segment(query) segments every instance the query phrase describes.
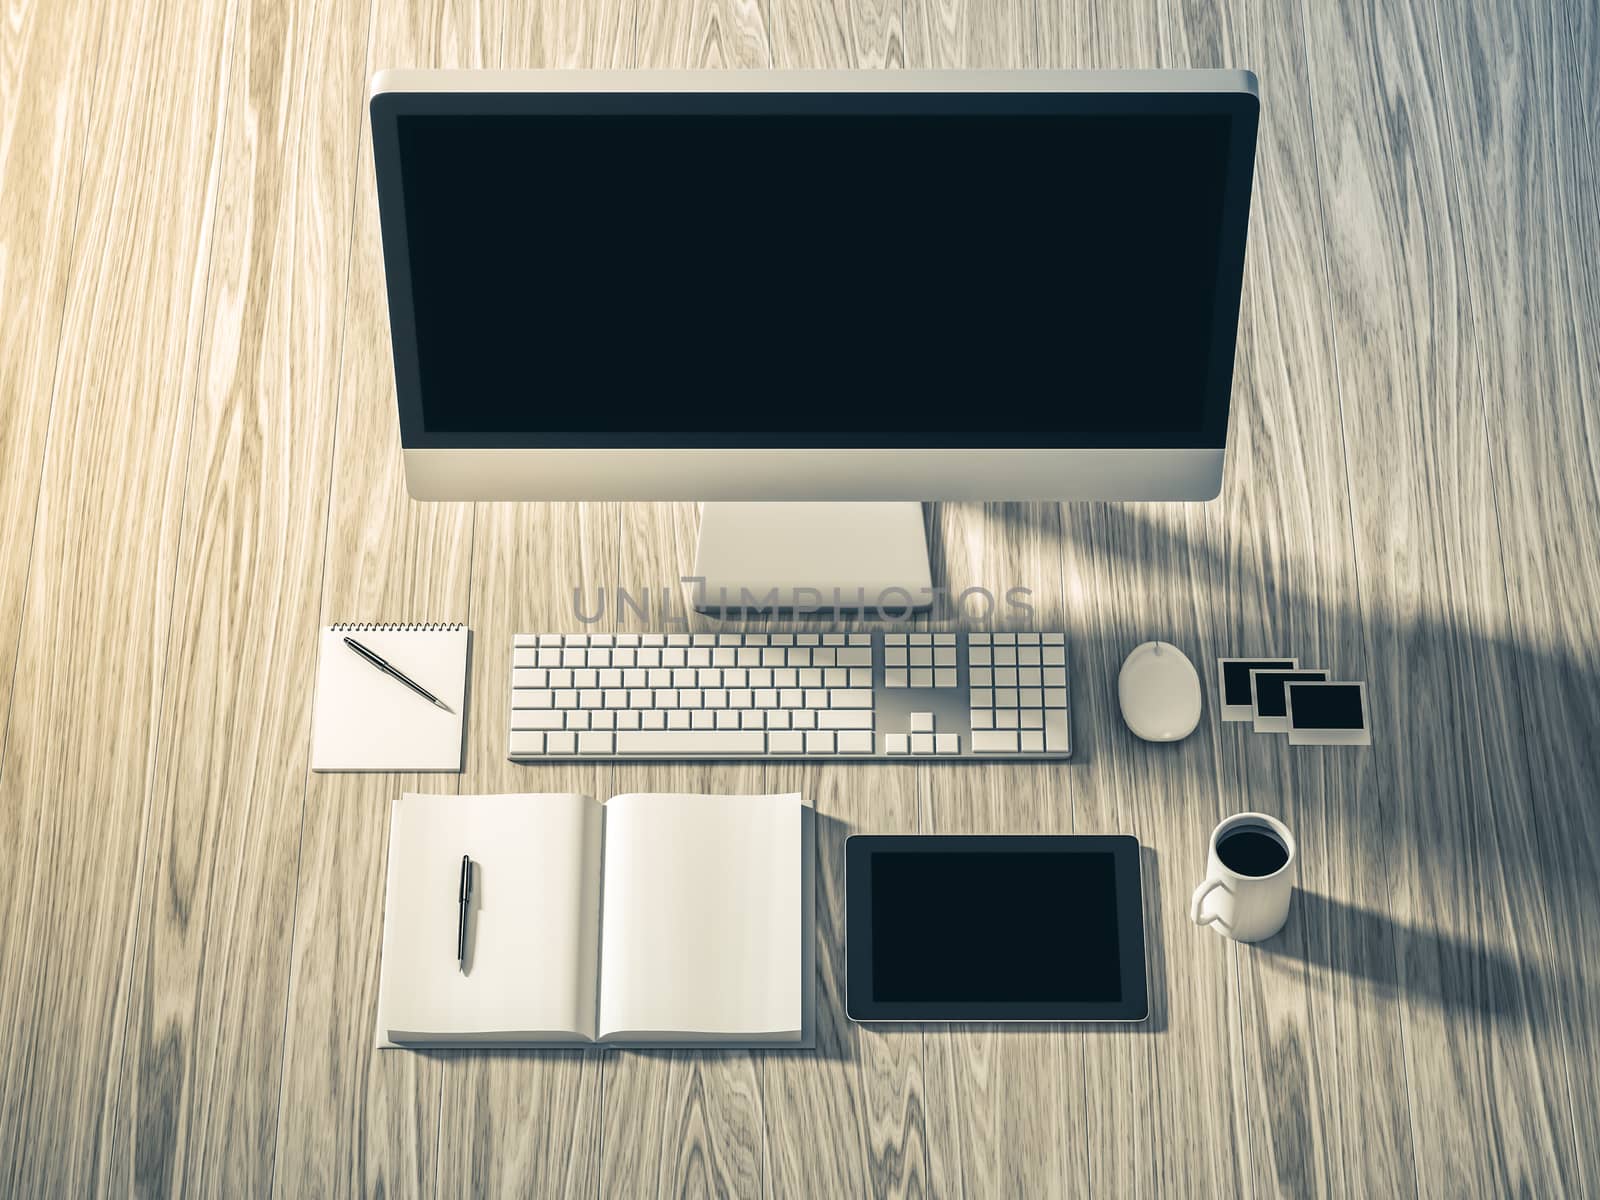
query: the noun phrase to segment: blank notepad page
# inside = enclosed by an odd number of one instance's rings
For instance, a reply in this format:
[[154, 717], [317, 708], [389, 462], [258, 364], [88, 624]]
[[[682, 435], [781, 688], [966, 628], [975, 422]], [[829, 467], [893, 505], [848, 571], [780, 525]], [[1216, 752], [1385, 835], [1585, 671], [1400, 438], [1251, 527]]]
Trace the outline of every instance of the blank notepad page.
[[[312, 769], [320, 771], [460, 771], [462, 763], [462, 739], [469, 631], [463, 626], [338, 625], [323, 629], [314, 706]], [[349, 635], [451, 707], [448, 713], [363, 659], [343, 642]]]

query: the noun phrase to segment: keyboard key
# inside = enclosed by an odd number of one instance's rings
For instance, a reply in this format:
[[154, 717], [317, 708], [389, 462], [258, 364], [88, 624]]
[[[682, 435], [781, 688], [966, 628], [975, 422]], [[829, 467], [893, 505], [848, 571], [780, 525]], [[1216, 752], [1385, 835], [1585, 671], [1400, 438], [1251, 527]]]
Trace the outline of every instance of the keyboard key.
[[715, 713], [709, 710], [699, 709], [690, 712], [690, 723], [692, 729], [711, 729], [715, 727]]
[[986, 688], [971, 688], [970, 693], [970, 706], [975, 709], [994, 707], [994, 694], [992, 689]]
[[510, 735], [510, 752], [513, 756], [542, 754], [544, 750], [545, 733], [540, 732], [533, 732], [514, 729]]
[[847, 635], [847, 643], [852, 646], [865, 646], [871, 648], [871, 633], [851, 633]]
[[857, 667], [848, 669], [848, 686], [854, 688], [870, 688], [872, 684], [872, 669]]
[[897, 646], [885, 646], [885, 666], [890, 667], [904, 667], [908, 665], [908, 652], [906, 648]]
[[921, 668], [913, 667], [910, 671], [910, 686], [914, 688], [930, 688], [934, 686], [932, 668]]
[[740, 711], [732, 709], [716, 710], [715, 717], [715, 724], [718, 729], [740, 728]]
[[940, 688], [956, 688], [958, 681], [956, 668], [949, 668], [939, 668], [935, 669], [934, 686]]
[[679, 704], [676, 689], [657, 689], [654, 693], [654, 707], [662, 709], [676, 708]]
[[825, 647], [814, 650], [811, 657], [811, 664], [818, 667], [836, 667], [836, 651], [830, 647]]
[[903, 633], [884, 633], [883, 638], [885, 646], [903, 646], [907, 644], [907, 634]]
[[818, 688], [816, 689], [808, 689], [805, 693], [805, 707], [815, 709], [820, 709], [829, 707], [829, 692], [825, 689]]
[[810, 709], [798, 709], [791, 712], [791, 726], [796, 729], [813, 729], [817, 727], [817, 721], [818, 711]]
[[1023, 707], [1039, 708], [1043, 706], [1042, 691], [1036, 688], [1026, 688], [1019, 690], [1019, 704]]
[[846, 731], [838, 734], [837, 748], [840, 753], [851, 754], [870, 754], [873, 750], [873, 737], [870, 732], [854, 731]]
[[909, 654], [909, 666], [914, 667], [930, 667], [934, 665], [933, 658], [933, 650], [929, 647], [913, 647]]
[[954, 733], [940, 733], [935, 735], [935, 753], [943, 755], [953, 755], [959, 753], [959, 735]]
[[[667, 712], [667, 729], [686, 729], [691, 727], [691, 712], [683, 709], [675, 709]], [[626, 728], [638, 728], [637, 724], [632, 724]]]
[[910, 735], [911, 741], [911, 749], [913, 754], [933, 754], [935, 749], [935, 735], [931, 733], [914, 733]]
[[830, 688], [842, 688], [848, 686], [849, 674], [847, 669], [835, 667], [824, 670], [824, 686]]
[[609, 731], [589, 731], [578, 734], [578, 750], [580, 754], [612, 754], [615, 735]]
[[885, 740], [887, 753], [893, 755], [900, 755], [909, 754], [910, 748], [910, 734], [888, 734]]
[[801, 754], [804, 749], [804, 734], [798, 731], [786, 730], [779, 730], [768, 734], [770, 752], [776, 754]]
[[995, 708], [1018, 707], [1018, 696], [1015, 688], [996, 688], [994, 695]]
[[806, 733], [805, 738], [806, 753], [835, 753], [835, 735], [832, 731], [820, 730], [811, 730]]
[[1067, 724], [1067, 712], [1063, 709], [1052, 709], [1046, 711], [1044, 731], [1046, 749], [1052, 752], [1067, 752], [1070, 747]]
[[760, 729], [765, 727], [765, 712], [756, 709], [746, 708], [747, 709], [736, 710], [738, 715], [740, 728], [749, 729]]
[[605, 707], [609, 709], [621, 709], [629, 707], [629, 696], [627, 691], [619, 688], [606, 690], [603, 694]]
[[641, 728], [648, 730], [653, 729], [658, 730], [666, 728], [666, 712], [662, 710], [645, 710], [640, 713], [641, 721]]
[[783, 688], [779, 694], [779, 701], [782, 708], [787, 709], [800, 708], [804, 706], [804, 693], [797, 688]]
[[548, 730], [561, 729], [565, 727], [564, 713], [559, 710], [513, 710], [510, 725], [513, 730]]
[[872, 655], [870, 647], [865, 646], [861, 647], [848, 647], [837, 652], [837, 665], [848, 667], [870, 667], [872, 663]]
[[1022, 753], [1043, 753], [1045, 748], [1043, 732], [1038, 730], [1023, 730], [1020, 736], [1020, 749]]
[[637, 729], [641, 727], [640, 714], [637, 710], [626, 709], [616, 712], [616, 727], [620, 729]]
[[553, 707], [554, 693], [547, 689], [514, 689], [512, 695], [512, 709], [523, 708], [548, 708]]
[[1023, 710], [1020, 716], [1020, 725], [1023, 730], [1038, 730], [1043, 728], [1043, 711], [1036, 709]]
[[873, 692], [869, 689], [864, 690], [834, 690], [829, 692], [829, 707], [838, 708], [871, 709], [873, 705]]
[[546, 753], [554, 755], [559, 754], [571, 755], [576, 753], [577, 741], [577, 734], [573, 732], [564, 732], [556, 733], [552, 732], [546, 735], [545, 744]]
[[596, 729], [608, 729], [615, 728], [617, 711], [613, 710], [603, 710], [590, 713], [590, 727]]
[[1044, 687], [1067, 687], [1067, 682], [1066, 672], [1064, 668], [1056, 667], [1045, 667], [1042, 672]]
[[996, 709], [995, 714], [995, 728], [1000, 729], [1017, 729], [1019, 724], [1019, 715], [1016, 709]]
[[816, 714], [819, 729], [872, 729], [874, 719], [872, 711], [848, 710], [824, 710]]
[[764, 732], [744, 730], [690, 730], [620, 731], [615, 735], [618, 754], [703, 755], [736, 754], [760, 754], [765, 751], [766, 736]]
[[971, 737], [973, 754], [1018, 752], [1017, 735], [1015, 731], [988, 731], [974, 730]]
[[736, 689], [728, 691], [729, 707], [737, 709], [748, 709], [754, 705], [753, 693], [748, 689]]
[[1065, 649], [1061, 646], [1045, 646], [1042, 650], [1042, 661], [1044, 666], [1065, 666]]
[[885, 687], [890, 688], [904, 688], [908, 686], [908, 671], [904, 669], [892, 668], [885, 671]]
[[581, 730], [590, 728], [590, 713], [586, 710], [566, 710], [564, 714], [565, 719], [564, 723], [566, 728], [570, 730]]
[[555, 691], [554, 696], [555, 707], [565, 709], [577, 708], [578, 704], [578, 692], [568, 689]]
[[914, 733], [920, 732], [933, 733], [935, 726], [935, 720], [933, 712], [914, 712], [910, 714], [909, 723], [910, 731]]
[[603, 708], [603, 693], [597, 689], [587, 689], [579, 692], [579, 706], [586, 709], [594, 709]]
[[646, 709], [654, 706], [654, 693], [645, 687], [629, 690], [629, 702], [628, 707], [636, 709]]
[[957, 664], [957, 655], [954, 647], [939, 646], [934, 649], [934, 666], [939, 667], [949, 667], [954, 668]]
[[994, 727], [994, 714], [992, 709], [971, 709], [969, 715], [969, 721], [971, 729], [990, 729]]

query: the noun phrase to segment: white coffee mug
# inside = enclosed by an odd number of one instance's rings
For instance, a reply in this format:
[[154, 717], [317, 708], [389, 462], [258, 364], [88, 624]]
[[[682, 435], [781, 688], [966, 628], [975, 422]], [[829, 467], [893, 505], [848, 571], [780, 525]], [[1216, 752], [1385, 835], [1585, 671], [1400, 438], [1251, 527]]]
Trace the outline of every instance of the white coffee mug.
[[[1283, 823], [1265, 814], [1250, 812], [1231, 815], [1216, 826], [1210, 837], [1207, 876], [1192, 895], [1190, 920], [1199, 925], [1212, 925], [1222, 934], [1240, 942], [1258, 942], [1278, 932], [1287, 920], [1297, 864], [1297, 851], [1294, 837]], [[1218, 853], [1219, 843], [1229, 835], [1251, 828], [1276, 839], [1286, 853], [1286, 860], [1278, 869], [1267, 875], [1242, 874], [1223, 863]]]

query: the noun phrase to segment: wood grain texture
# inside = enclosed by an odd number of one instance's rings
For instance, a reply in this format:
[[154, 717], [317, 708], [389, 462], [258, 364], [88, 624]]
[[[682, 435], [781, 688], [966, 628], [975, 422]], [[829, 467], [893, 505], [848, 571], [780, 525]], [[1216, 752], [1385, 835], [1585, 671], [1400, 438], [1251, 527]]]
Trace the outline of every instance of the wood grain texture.
[[1576, 1171], [1564, 1062], [1541, 1030], [1553, 1019], [1552, 998], [1560, 989], [1542, 945], [1551, 927], [1550, 890], [1537, 870], [1516, 694], [1514, 655], [1482, 397], [1483, 384], [1464, 248], [1471, 236], [1452, 177], [1478, 169], [1478, 154], [1450, 141], [1451, 114], [1428, 10], [1308, 6], [1308, 36], [1319, 48], [1309, 63], [1327, 216], [1336, 351], [1347, 444], [1363, 622], [1376, 719], [1393, 736], [1376, 740], [1373, 754], [1386, 807], [1394, 813], [1396, 889], [1392, 916], [1407, 930], [1398, 939], [1418, 1190], [1455, 1196], [1476, 1190], [1562, 1195]]
[[184, 663], [232, 664], [227, 670], [169, 671], [164, 696], [124, 1053], [125, 1077], [108, 1137], [119, 1179], [147, 1195], [223, 1189], [265, 1194], [271, 1183], [290, 936], [305, 775], [311, 696], [281, 685], [315, 658], [327, 491], [336, 404], [368, 13], [365, 0], [333, 5], [252, 3], [236, 14], [218, 204], [168, 652]]
[[[1449, 119], [1443, 131], [1448, 185], [1462, 246], [1464, 300], [1481, 390], [1510, 616], [1501, 656], [1515, 675], [1517, 720], [1510, 729], [1526, 774], [1515, 776], [1517, 816], [1503, 822], [1514, 844], [1506, 871], [1535, 871], [1552, 899], [1552, 911], [1522, 947], [1530, 1005], [1565, 1014], [1564, 1046], [1545, 1049], [1565, 1066], [1578, 1172], [1566, 1181], [1574, 1192], [1592, 1191], [1599, 1176], [1592, 1152], [1600, 1131], [1595, 1073], [1572, 1069], [1600, 1052], [1600, 922], [1590, 901], [1600, 829], [1592, 800], [1600, 791], [1600, 766], [1591, 743], [1600, 722], [1600, 624], [1593, 605], [1579, 600], [1600, 582], [1600, 453], [1592, 437], [1600, 295], [1596, 290], [1593, 121], [1567, 126], [1564, 110], [1574, 99], [1592, 113], [1600, 99], [1596, 84], [1596, 21], [1584, 5], [1553, 4], [1550, 9], [1497, 2], [1467, 9], [1432, 3], [1423, 6], [1432, 24]], [[1541, 1045], [1559, 1034], [1561, 1022], [1540, 1018], [1529, 1031]]]
[[103, 80], [88, 115], [80, 202], [61, 311], [60, 348], [32, 550], [43, 569], [30, 573], [15, 666], [15, 694], [0, 785], [8, 835], [0, 911], [7, 960], [0, 1006], [5, 1042], [5, 1119], [0, 1121], [0, 1160], [10, 1194], [82, 1193], [104, 1185], [113, 1168], [98, 1137], [117, 1101], [128, 1000], [128, 969], [135, 931], [158, 719], [165, 678], [167, 629], [211, 231], [231, 28], [230, 3], [183, 4], [151, 3], [126, 13], [112, 34], [108, 22], [82, 20], [77, 36], [100, 39], [98, 49], [82, 51]]
[[[312, 775], [306, 780], [276, 1142], [274, 1191], [285, 1196], [431, 1192], [436, 1186], [443, 1065], [436, 1055], [379, 1053], [373, 1049], [390, 805], [402, 790], [451, 791], [460, 786], [459, 776]], [[473, 511], [468, 504], [415, 504], [405, 493], [394, 408], [390, 344], [368, 125], [363, 118], [334, 450], [319, 624], [347, 621], [470, 621]], [[461, 0], [373, 9], [367, 69], [393, 64], [482, 66], [497, 59], [500, 36], [496, 13]]]
[[0, 511], [7, 518], [0, 525], [0, 766], [2, 762], [11, 690], [55, 379], [63, 309], [83, 171], [86, 130], [100, 47], [99, 29], [105, 6], [98, 0], [80, 0], [65, 4], [47, 0], [11, 7], [0, 49], [0, 220], [0, 297], [5, 297], [6, 317], [0, 326]]

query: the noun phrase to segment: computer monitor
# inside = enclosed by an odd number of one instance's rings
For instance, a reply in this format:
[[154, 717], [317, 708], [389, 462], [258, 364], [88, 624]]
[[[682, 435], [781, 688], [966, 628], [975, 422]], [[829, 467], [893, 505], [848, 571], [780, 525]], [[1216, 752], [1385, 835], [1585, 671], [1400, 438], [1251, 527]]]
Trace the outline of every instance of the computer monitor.
[[1241, 71], [925, 72], [383, 71], [374, 78], [371, 112], [402, 445], [409, 491], [419, 499], [696, 499], [706, 505], [698, 566], [712, 595], [736, 581], [753, 594], [927, 584], [919, 501], [938, 499], [1208, 499], [1221, 485], [1259, 106], [1254, 76]]

